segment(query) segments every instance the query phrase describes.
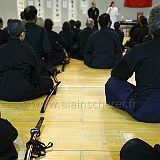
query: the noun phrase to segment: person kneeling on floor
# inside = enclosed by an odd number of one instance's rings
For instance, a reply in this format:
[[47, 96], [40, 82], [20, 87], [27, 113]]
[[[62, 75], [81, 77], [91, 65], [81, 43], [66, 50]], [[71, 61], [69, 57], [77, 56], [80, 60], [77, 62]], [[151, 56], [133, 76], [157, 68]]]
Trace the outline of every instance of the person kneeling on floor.
[[2, 99], [8, 101], [21, 101], [34, 99], [38, 97], [48, 93], [52, 88], [53, 87], [53, 83], [52, 79], [48, 76], [42, 76], [41, 74], [39, 61], [36, 56], [34, 52], [36, 52], [31, 47], [27, 45], [22, 42], [24, 40], [25, 36], [25, 28], [23, 24], [20, 20], [12, 20], [9, 24], [8, 28], [11, 39], [8, 43], [0, 48], [0, 99]]
[[[115, 107], [120, 108], [126, 111], [136, 119], [142, 122], [160, 122], [160, 64], [160, 22], [160, 5], [155, 5], [150, 11], [149, 18], [148, 23], [149, 21], [149, 28], [152, 35], [153, 39], [145, 43], [137, 45], [130, 50], [123, 58], [114, 68], [111, 73], [111, 77], [106, 84], [105, 93], [106, 91], [106, 99], [107, 103]], [[133, 85], [126, 81], [133, 75], [134, 71], [135, 73], [136, 86]]]

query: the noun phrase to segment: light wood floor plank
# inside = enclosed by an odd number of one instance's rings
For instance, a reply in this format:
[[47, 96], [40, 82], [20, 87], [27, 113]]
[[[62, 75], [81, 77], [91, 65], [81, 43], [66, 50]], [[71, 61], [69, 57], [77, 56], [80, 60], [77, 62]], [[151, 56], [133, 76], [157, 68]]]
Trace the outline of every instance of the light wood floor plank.
[[[118, 109], [116, 109], [106, 104], [105, 99], [105, 93], [104, 91], [106, 82], [110, 76], [111, 70], [100, 70], [88, 68], [80, 61], [72, 59], [70, 64], [65, 68], [65, 72], [59, 75], [58, 74], [58, 79], [62, 81], [62, 83], [59, 88], [56, 96], [53, 96], [50, 102], [45, 114], [40, 114], [41, 107], [46, 96], [44, 96], [36, 100], [19, 103], [9, 103], [4, 101], [0, 101], [0, 110], [2, 113], [2, 117], [7, 119], [12, 122], [14, 126], [18, 129], [19, 137], [15, 143], [19, 154], [19, 160], [23, 160], [25, 151], [25, 143], [30, 139], [30, 129], [34, 128], [41, 115], [42, 116], [46, 117], [42, 127], [41, 141], [47, 143], [51, 141], [54, 142], [54, 147], [48, 152], [46, 157], [41, 159], [50, 160], [119, 160], [119, 152], [123, 144], [128, 140], [132, 138], [142, 138], [152, 145], [153, 145], [160, 141], [160, 124], [151, 124], [139, 123], [126, 113]], [[134, 75], [129, 81], [135, 84]]]

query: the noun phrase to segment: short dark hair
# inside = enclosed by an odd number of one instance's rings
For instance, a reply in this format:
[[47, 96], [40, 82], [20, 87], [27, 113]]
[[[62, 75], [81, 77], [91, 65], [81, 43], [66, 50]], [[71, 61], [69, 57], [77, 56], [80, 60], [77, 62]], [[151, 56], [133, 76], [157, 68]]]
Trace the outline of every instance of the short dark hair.
[[71, 28], [74, 28], [75, 24], [75, 20], [71, 19], [73, 20], [70, 20], [69, 22], [71, 26]]
[[24, 12], [23, 10], [20, 14], [20, 16], [21, 20], [25, 20], [25, 17]]
[[101, 14], [98, 21], [99, 21], [99, 24], [101, 28], [106, 27], [107, 27], [107, 25], [111, 22], [110, 17], [110, 15], [106, 13], [102, 14]]
[[120, 23], [119, 22], [115, 22], [114, 25], [114, 27], [117, 31], [120, 27]]
[[62, 28], [64, 31], [69, 31], [71, 28], [71, 26], [69, 22], [64, 22]]
[[4, 23], [3, 22], [3, 20], [0, 16], [0, 24]]
[[53, 26], [53, 21], [50, 19], [45, 19], [45, 28], [50, 31], [52, 30]]
[[9, 24], [12, 20], [13, 19], [8, 19], [7, 21], [7, 25], [9, 25]]
[[17, 19], [12, 19], [14, 20], [11, 20], [8, 26], [8, 29], [10, 37], [13, 38], [17, 37], [18, 38], [19, 37], [21, 33], [25, 31], [25, 27], [22, 21], [21, 21]]
[[27, 21], [30, 21], [35, 20], [37, 13], [37, 9], [33, 6], [27, 6], [24, 11], [24, 16]]
[[146, 17], [145, 16], [141, 16], [140, 18], [140, 22], [142, 25], [143, 26], [149, 25], [148, 24], [148, 22]]
[[75, 26], [76, 28], [80, 28], [81, 26], [81, 20], [80, 22], [79, 20], [75, 22]]

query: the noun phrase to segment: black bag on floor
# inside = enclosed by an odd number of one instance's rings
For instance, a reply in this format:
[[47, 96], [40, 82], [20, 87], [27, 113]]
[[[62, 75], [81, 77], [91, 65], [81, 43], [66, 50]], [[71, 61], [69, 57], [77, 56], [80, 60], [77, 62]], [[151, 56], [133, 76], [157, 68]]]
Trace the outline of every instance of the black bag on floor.
[[120, 160], [160, 160], [160, 145], [156, 145], [153, 147], [148, 144], [142, 140], [137, 138], [129, 140], [126, 144], [125, 143], [120, 152]]
[[0, 160], [14, 160], [18, 159], [18, 155], [14, 145], [13, 143], [17, 137], [18, 135], [17, 130], [13, 127], [11, 123], [6, 120], [5, 120], [1, 118], [0, 119]]

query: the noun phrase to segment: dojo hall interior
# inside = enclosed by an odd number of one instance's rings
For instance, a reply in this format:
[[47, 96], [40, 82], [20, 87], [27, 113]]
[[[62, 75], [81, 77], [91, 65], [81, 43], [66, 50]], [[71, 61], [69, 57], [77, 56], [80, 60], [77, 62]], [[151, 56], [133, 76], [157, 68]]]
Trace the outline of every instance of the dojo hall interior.
[[[64, 71], [56, 76], [61, 83], [58, 87], [56, 94], [51, 97], [48, 103], [45, 113], [39, 113], [46, 97], [46, 94], [33, 100], [17, 102], [9, 102], [4, 100], [0, 100], [0, 106], [1, 118], [6, 119], [18, 130], [18, 137], [15, 141], [14, 144], [18, 153], [18, 160], [23, 160], [26, 152], [26, 143], [31, 139], [30, 130], [35, 127], [40, 117], [44, 117], [44, 121], [40, 129], [41, 133], [39, 140], [46, 144], [53, 142], [53, 147], [47, 150], [46, 156], [37, 159], [52, 160], [120, 160], [120, 151], [123, 145], [129, 140], [133, 138], [138, 138], [143, 140], [152, 146], [153, 146], [160, 141], [160, 123], [149, 123], [139, 122], [126, 112], [110, 105], [106, 104], [105, 85], [108, 80], [111, 76], [112, 69], [97, 69], [91, 68], [84, 64], [84, 61], [73, 58], [70, 58], [70, 62], [65, 67]], [[59, 33], [62, 27], [63, 22], [68, 21], [72, 19], [81, 21], [81, 29], [84, 29], [87, 17], [88, 17], [87, 12], [91, 6], [92, 0], [0, 0], [0, 16], [3, 20], [3, 28], [7, 27], [7, 19], [20, 19], [20, 14], [27, 5], [34, 5], [38, 11], [38, 16], [44, 19], [48, 18], [52, 19], [54, 23], [53, 30]], [[124, 0], [114, 0], [119, 10], [119, 14], [117, 17], [117, 21], [127, 20], [128, 23], [133, 20], [137, 20], [137, 14], [141, 13], [147, 18], [150, 8], [151, 7], [139, 8], [124, 7]], [[101, 15], [102, 13], [106, 13], [111, 1], [101, 0], [96, 0], [96, 6], [99, 10]], [[129, 31], [132, 25], [121, 25], [121, 29], [124, 33], [123, 45], [129, 40]], [[136, 86], [135, 76], [134, 74], [128, 81]], [[152, 3], [153, 6], [160, 2], [158, 0], [153, 0]], [[61, 71], [62, 65], [60, 65], [56, 68]]]

